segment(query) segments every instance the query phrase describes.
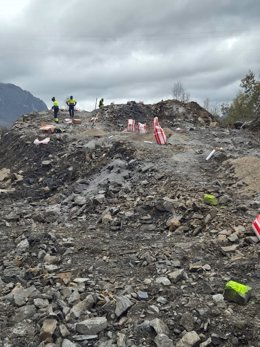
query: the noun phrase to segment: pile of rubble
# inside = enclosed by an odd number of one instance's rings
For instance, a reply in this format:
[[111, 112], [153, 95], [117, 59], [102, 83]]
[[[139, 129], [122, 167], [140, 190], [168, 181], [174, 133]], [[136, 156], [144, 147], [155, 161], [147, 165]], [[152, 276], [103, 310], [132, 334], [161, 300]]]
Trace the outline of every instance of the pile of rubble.
[[[251, 223], [260, 210], [259, 170], [255, 167], [256, 175], [250, 180], [240, 172], [241, 157], [247, 165], [259, 162], [259, 142], [241, 131], [218, 128], [213, 119], [207, 112], [191, 103], [174, 118], [172, 113], [173, 101], [164, 101], [160, 123], [172, 129], [166, 146], [158, 146], [149, 133], [144, 135], [121, 132], [136, 107], [136, 120], [151, 123], [158, 104], [147, 107], [141, 104], [113, 105], [105, 108], [93, 129], [90, 119], [98, 113], [80, 113], [81, 125], [64, 124], [66, 113], [60, 115], [62, 133], [49, 134], [50, 143], [37, 145], [33, 143], [36, 137], [47, 137], [39, 131], [41, 122], [51, 122], [51, 114], [32, 115], [18, 121], [0, 140], [0, 191], [2, 202], [0, 214], [0, 269], [0, 342], [2, 347], [77, 347], [84, 346], [107, 347], [121, 347], [258, 346], [260, 322], [258, 315], [260, 296], [259, 241], [252, 229]], [[243, 302], [243, 306], [224, 297], [225, 285], [230, 279], [252, 287], [251, 299]], [[216, 151], [209, 161], [205, 159], [214, 147]], [[214, 197], [214, 203], [205, 199], [205, 195]], [[176, 130], [177, 122], [183, 131]]]
[[112, 104], [103, 108], [102, 111], [98, 110], [94, 112], [110, 130], [112, 125], [117, 130], [123, 129], [128, 119], [134, 119], [139, 122], [145, 123], [149, 126], [151, 126], [154, 117], [158, 117], [163, 126], [172, 127], [178, 127], [184, 124], [191, 127], [195, 125], [208, 125], [217, 122], [214, 116], [204, 109], [198, 104], [195, 102], [184, 103], [177, 100], [162, 100], [161, 102], [151, 105], [140, 102], [130, 101], [125, 104], [118, 105]]

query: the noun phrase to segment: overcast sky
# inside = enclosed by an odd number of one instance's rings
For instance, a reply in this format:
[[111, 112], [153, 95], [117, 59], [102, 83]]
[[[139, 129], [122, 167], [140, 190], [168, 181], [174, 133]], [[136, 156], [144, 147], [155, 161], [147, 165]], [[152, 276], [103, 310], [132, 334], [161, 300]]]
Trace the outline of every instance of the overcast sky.
[[0, 82], [13, 83], [39, 97], [50, 106], [52, 96], [56, 97], [62, 106], [66, 97], [73, 95], [78, 101], [78, 106], [91, 111], [95, 106], [95, 99], [103, 97], [106, 105], [111, 102], [123, 103], [129, 100], [142, 101], [152, 103], [171, 98], [174, 83], [180, 81], [191, 99], [203, 105], [203, 101], [208, 97], [212, 105], [231, 100], [238, 92], [240, 79], [251, 69], [259, 78], [260, 68], [260, 0], [95, 0], [0, 0], [1, 7], [0, 16]]

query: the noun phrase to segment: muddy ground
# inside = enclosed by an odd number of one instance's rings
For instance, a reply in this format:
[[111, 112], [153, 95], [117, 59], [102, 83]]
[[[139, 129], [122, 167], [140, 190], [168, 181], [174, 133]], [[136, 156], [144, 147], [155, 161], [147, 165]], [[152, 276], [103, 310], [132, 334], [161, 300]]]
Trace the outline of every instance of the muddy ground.
[[[20, 347], [53, 346], [71, 347], [86, 346], [108, 347], [235, 346], [260, 346], [259, 331], [260, 286], [259, 243], [251, 227], [252, 221], [260, 211], [260, 143], [253, 133], [243, 130], [226, 129], [219, 127], [205, 111], [202, 116], [189, 108], [168, 102], [163, 105], [162, 123], [169, 142], [164, 146], [156, 145], [151, 129], [152, 117], [157, 115], [158, 107], [148, 109], [143, 105], [134, 104], [135, 116], [138, 122], [138, 110], [148, 114], [147, 123], [150, 129], [145, 135], [122, 132], [127, 124], [122, 115], [133, 111], [133, 105], [118, 107], [112, 105], [101, 112], [81, 113], [77, 115], [83, 122], [78, 125], [65, 124], [66, 112], [61, 113], [58, 127], [62, 133], [44, 134], [39, 129], [41, 122], [51, 123], [52, 115], [47, 113], [28, 116], [18, 121], [0, 140], [0, 179], [1, 209], [0, 231], [1, 237], [0, 272], [0, 345]], [[231, 279], [253, 287], [252, 296], [245, 306], [223, 299], [224, 284]], [[202, 197], [206, 193], [215, 195], [219, 203], [215, 206], [205, 204]], [[34, 145], [33, 140], [47, 137], [51, 139], [47, 145]], [[215, 147], [217, 151], [209, 161], [205, 159]], [[93, 127], [90, 118], [98, 113], [98, 119]]]

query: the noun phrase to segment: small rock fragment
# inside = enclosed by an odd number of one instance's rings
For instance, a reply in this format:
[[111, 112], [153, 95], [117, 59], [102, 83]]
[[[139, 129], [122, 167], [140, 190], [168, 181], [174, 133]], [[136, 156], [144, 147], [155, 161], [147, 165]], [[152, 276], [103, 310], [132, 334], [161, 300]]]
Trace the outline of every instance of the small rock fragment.
[[184, 278], [184, 269], [178, 269], [168, 274], [168, 276], [173, 283], [176, 283]]
[[180, 322], [181, 325], [188, 331], [192, 331], [194, 327], [193, 317], [191, 313], [189, 312], [185, 312], [182, 316]]
[[62, 343], [62, 347], [78, 347], [78, 344], [76, 344], [67, 339], [64, 339]]
[[164, 334], [159, 334], [155, 337], [154, 341], [157, 346], [158, 347], [174, 347], [173, 341], [166, 335]]
[[149, 322], [150, 326], [154, 329], [157, 334], [163, 334], [167, 335], [169, 334], [169, 330], [166, 324], [161, 320], [157, 318], [154, 319]]
[[167, 221], [166, 225], [170, 228], [169, 229], [170, 232], [176, 230], [181, 224], [179, 218], [175, 217], [171, 218]]
[[76, 324], [76, 330], [81, 334], [89, 335], [93, 335], [97, 334], [103, 330], [104, 330], [107, 328], [108, 322], [107, 324], [107, 319], [104, 317], [94, 317], [96, 318], [91, 318], [83, 321]]
[[138, 299], [143, 300], [147, 300], [148, 298], [148, 293], [147, 292], [139, 291], [137, 293]]
[[57, 320], [53, 319], [45, 319], [42, 326], [40, 336], [40, 340], [43, 341], [47, 339], [51, 338], [57, 326]]
[[199, 336], [195, 331], [190, 331], [192, 332], [188, 332], [177, 342], [176, 347], [190, 347], [194, 346], [200, 341], [200, 337]]
[[119, 317], [130, 308], [133, 304], [134, 303], [130, 301], [128, 297], [124, 296], [119, 296], [121, 297], [117, 297], [116, 307], [115, 312], [116, 316]]
[[158, 277], [155, 282], [159, 284], [161, 284], [165, 286], [169, 286], [171, 285], [171, 281], [166, 277]]

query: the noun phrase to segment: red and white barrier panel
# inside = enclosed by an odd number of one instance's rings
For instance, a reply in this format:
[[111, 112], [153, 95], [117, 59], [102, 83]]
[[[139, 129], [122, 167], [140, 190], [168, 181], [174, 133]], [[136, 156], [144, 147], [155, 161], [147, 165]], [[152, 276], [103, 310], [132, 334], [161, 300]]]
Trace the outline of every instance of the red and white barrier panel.
[[147, 130], [146, 124], [145, 124], [138, 122], [138, 131], [140, 134], [144, 134], [148, 131]]
[[167, 140], [165, 134], [163, 130], [160, 126], [155, 126], [154, 130], [154, 134], [157, 144], [161, 145], [165, 145], [167, 142]]
[[258, 215], [254, 221], [253, 220], [252, 226], [255, 233], [258, 239], [260, 240], [260, 215]]
[[153, 122], [153, 128], [155, 129], [156, 126], [161, 126], [159, 124], [158, 117], [154, 117]]
[[129, 132], [134, 132], [135, 130], [135, 120], [131, 119], [128, 119], [128, 123], [127, 130]]

